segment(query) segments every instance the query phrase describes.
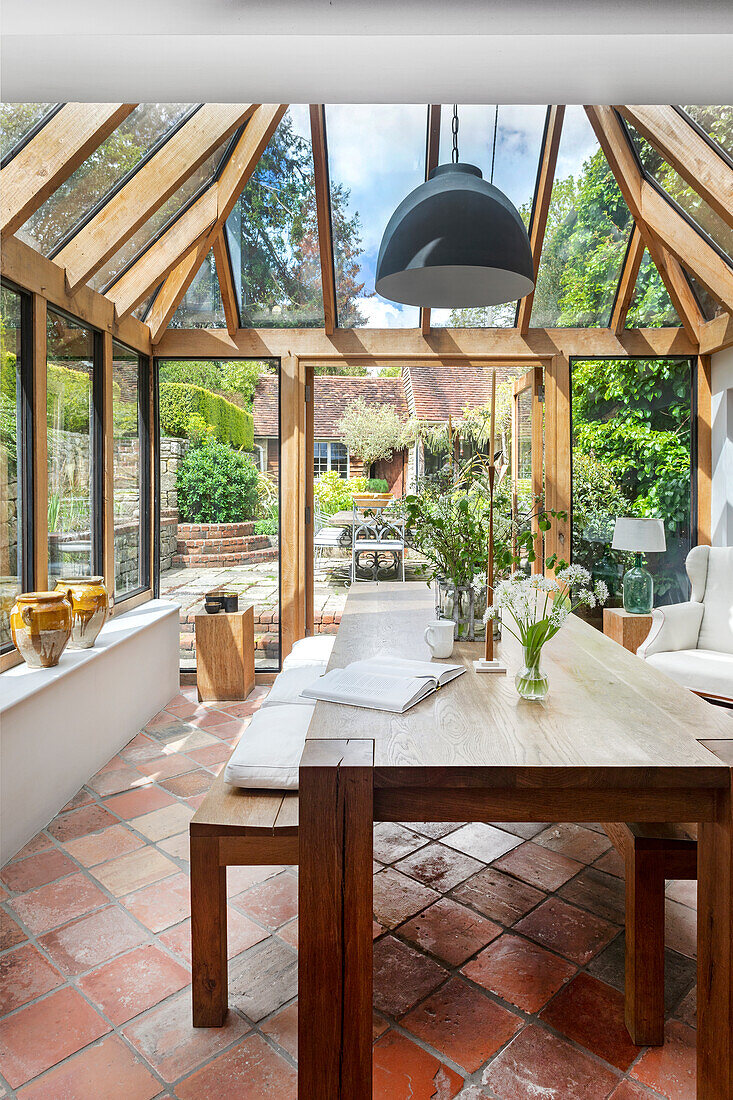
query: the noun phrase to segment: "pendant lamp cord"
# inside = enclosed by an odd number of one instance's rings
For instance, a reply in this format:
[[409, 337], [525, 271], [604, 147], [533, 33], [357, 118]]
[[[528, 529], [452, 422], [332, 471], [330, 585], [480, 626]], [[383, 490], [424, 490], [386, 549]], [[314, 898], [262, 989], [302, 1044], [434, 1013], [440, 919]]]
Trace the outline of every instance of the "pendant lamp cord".
[[498, 117], [499, 107], [497, 103], [495, 113], [495, 118], [493, 139], [490, 182], [493, 184], [496, 147], [498, 123]]
[[458, 145], [458, 135], [459, 125], [457, 104], [453, 104], [453, 114], [451, 126], [453, 138], [452, 159], [452, 163], [456, 164], [459, 160]]

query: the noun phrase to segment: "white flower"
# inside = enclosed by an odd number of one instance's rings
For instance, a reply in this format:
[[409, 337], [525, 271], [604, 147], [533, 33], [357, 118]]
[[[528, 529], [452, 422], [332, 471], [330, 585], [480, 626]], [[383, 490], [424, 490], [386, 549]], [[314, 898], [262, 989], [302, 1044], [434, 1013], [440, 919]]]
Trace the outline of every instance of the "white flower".
[[593, 592], [589, 589], [584, 589], [580, 590], [576, 598], [578, 604], [585, 604], [593, 609], [596, 605], [596, 598]]
[[597, 581], [594, 588], [595, 595], [599, 604], [604, 604], [608, 598], [609, 592], [606, 584], [602, 581]]
[[541, 591], [557, 594], [560, 590], [558, 584], [553, 578], [542, 576], [538, 576], [536, 582], [536, 588]]

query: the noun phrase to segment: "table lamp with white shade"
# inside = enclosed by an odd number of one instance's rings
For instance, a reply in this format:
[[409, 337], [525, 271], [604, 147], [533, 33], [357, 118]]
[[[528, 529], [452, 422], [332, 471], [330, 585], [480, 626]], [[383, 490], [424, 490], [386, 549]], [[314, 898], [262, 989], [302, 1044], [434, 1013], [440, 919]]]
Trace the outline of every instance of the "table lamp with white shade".
[[629, 518], [616, 518], [612, 545], [612, 549], [635, 552], [635, 565], [625, 573], [622, 581], [624, 610], [632, 614], [649, 614], [653, 606], [653, 577], [643, 566], [642, 559], [643, 554], [664, 552], [666, 548], [664, 525], [662, 520], [653, 518]]

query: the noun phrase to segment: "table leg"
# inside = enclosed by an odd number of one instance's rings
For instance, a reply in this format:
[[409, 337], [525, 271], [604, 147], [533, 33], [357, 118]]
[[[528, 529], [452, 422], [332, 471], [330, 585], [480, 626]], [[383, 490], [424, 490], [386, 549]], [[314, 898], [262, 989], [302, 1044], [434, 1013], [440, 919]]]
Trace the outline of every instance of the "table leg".
[[372, 1100], [372, 895], [373, 741], [308, 740], [301, 760], [299, 804], [299, 913], [298, 1092], [301, 1097], [322, 1100]]
[[625, 964], [625, 1009], [626, 1025], [633, 1042], [639, 1046], [662, 1045], [664, 1041], [664, 938], [665, 916], [665, 880], [658, 852], [634, 851], [631, 844], [631, 851], [626, 863], [626, 931]]
[[220, 1027], [224, 1024], [228, 1010], [226, 868], [219, 864], [218, 838], [214, 837], [190, 835], [190, 858], [192, 974], [193, 1026], [198, 1027]]
[[697, 1042], [697, 1100], [729, 1100], [733, 1095], [733, 817], [731, 793], [729, 789], [721, 793], [716, 821], [700, 823], [698, 842], [698, 1019]]

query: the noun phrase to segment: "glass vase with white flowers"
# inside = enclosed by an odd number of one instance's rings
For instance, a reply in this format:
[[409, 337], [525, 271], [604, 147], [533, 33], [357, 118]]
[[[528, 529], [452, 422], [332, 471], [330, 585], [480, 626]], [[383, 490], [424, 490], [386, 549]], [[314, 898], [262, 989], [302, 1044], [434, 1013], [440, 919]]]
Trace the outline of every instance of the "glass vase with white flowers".
[[604, 582], [598, 581], [593, 585], [590, 573], [581, 566], [570, 565], [559, 570], [554, 578], [537, 575], [529, 577], [521, 573], [515, 573], [507, 580], [500, 581], [495, 585], [493, 605], [486, 613], [485, 620], [496, 618], [503, 608], [502, 625], [521, 643], [523, 650], [523, 666], [515, 677], [515, 685], [520, 696], [532, 700], [544, 700], [549, 690], [549, 682], [540, 665], [543, 645], [558, 633], [570, 613], [581, 606], [595, 607], [604, 604], [608, 597], [608, 590]]

